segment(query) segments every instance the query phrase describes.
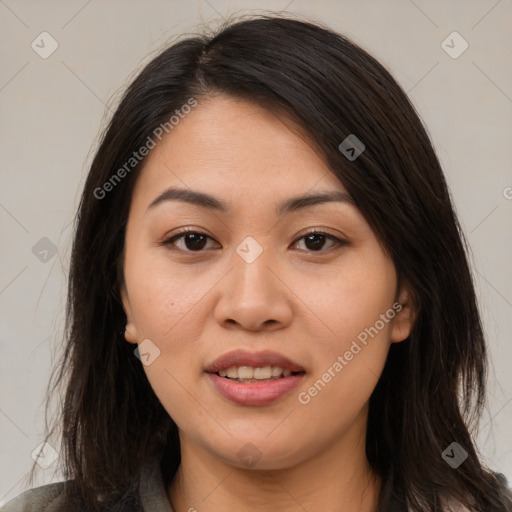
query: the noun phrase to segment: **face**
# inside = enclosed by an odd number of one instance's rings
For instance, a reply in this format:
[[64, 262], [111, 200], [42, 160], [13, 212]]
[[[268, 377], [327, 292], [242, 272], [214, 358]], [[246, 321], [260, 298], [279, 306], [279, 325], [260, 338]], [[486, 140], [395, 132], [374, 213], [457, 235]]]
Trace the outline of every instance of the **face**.
[[[398, 289], [395, 267], [338, 179], [290, 121], [280, 118], [259, 106], [225, 97], [203, 100], [150, 153], [135, 186], [126, 231], [122, 299], [127, 318], [126, 341], [138, 344], [147, 377], [159, 400], [180, 429], [181, 440], [237, 468], [256, 462], [261, 469], [276, 469], [290, 467], [332, 446], [364, 441], [368, 401], [384, 365], [390, 344], [407, 338], [411, 328], [407, 291]], [[277, 209], [295, 197], [337, 193], [337, 200], [300, 202]], [[215, 199], [198, 204], [183, 195], [178, 199], [169, 189], [207, 194]]]

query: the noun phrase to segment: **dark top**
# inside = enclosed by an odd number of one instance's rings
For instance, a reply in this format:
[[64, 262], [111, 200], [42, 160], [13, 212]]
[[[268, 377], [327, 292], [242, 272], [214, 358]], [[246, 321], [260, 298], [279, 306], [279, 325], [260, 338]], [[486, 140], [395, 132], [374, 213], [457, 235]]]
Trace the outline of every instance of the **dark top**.
[[[138, 484], [138, 504], [125, 504], [119, 503], [118, 510], [124, 512], [174, 512], [168, 499], [160, 467], [160, 461], [156, 459], [149, 462], [142, 468]], [[62, 512], [67, 510], [64, 506], [64, 488], [65, 482], [57, 482], [30, 489], [20, 494], [1, 508], [1, 512]], [[73, 512], [81, 512], [86, 510], [86, 506], [78, 501], [73, 507]]]

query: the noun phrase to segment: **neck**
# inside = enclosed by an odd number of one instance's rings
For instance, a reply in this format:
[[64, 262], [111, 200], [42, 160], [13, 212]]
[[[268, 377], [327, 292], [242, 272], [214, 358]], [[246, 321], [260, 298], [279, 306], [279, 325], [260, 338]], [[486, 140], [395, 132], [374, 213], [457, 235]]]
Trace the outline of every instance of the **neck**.
[[289, 468], [266, 470], [251, 470], [230, 465], [194, 444], [180, 431], [181, 451], [181, 464], [169, 488], [168, 495], [175, 512], [182, 512], [198, 510], [202, 512], [216, 512], [220, 510], [250, 510], [255, 512], [288, 511], [306, 510], [310, 512], [336, 512], [345, 511], [376, 512], [382, 479], [370, 467], [365, 455], [365, 435], [361, 435], [361, 428], [355, 428], [313, 457]]

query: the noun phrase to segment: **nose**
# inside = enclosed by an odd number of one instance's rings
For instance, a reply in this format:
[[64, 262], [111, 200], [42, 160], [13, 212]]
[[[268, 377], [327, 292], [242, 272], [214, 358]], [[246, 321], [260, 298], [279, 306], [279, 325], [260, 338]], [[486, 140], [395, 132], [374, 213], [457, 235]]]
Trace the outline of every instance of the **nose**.
[[291, 321], [293, 312], [292, 301], [293, 294], [287, 284], [283, 269], [277, 265], [271, 250], [264, 250], [253, 260], [249, 258], [244, 260], [243, 253], [234, 252], [231, 262], [233, 268], [220, 283], [220, 294], [214, 310], [214, 317], [219, 324], [226, 328], [241, 328], [252, 331], [258, 331], [262, 330], [271, 331], [281, 329], [289, 325]]

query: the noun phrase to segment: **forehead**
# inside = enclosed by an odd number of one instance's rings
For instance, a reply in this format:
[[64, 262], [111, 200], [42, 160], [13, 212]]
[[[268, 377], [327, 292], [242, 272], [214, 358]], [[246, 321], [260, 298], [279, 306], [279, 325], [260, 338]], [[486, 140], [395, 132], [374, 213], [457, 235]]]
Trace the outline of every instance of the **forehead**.
[[189, 188], [222, 192], [244, 201], [258, 198], [294, 195], [307, 192], [316, 188], [346, 191], [296, 123], [281, 114], [277, 114], [254, 103], [222, 96], [203, 100], [175, 126], [149, 154], [137, 182], [134, 193], [134, 200], [142, 199], [147, 202], [170, 185]]

